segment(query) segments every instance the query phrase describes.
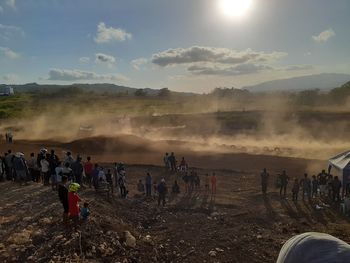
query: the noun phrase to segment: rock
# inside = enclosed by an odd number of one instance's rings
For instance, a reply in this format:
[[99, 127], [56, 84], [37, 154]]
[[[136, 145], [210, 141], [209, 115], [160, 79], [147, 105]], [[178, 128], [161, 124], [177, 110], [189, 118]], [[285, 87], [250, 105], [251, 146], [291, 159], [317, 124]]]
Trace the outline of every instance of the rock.
[[186, 242], [184, 240], [180, 240], [179, 242], [180, 244], [184, 244]]
[[136, 238], [132, 235], [131, 234], [129, 231], [125, 231], [124, 233], [125, 241], [127, 247], [132, 247], [132, 248], [136, 247]]
[[148, 244], [151, 244], [152, 246], [153, 242], [153, 241], [150, 235], [146, 235], [143, 239], [144, 242]]
[[256, 238], [258, 239], [262, 239], [262, 235], [257, 235]]
[[207, 254], [211, 257], [216, 257], [217, 254], [216, 251], [212, 250]]
[[13, 244], [17, 244], [19, 245], [29, 243], [32, 241], [31, 238], [31, 232], [25, 229], [23, 231], [19, 233], [15, 233], [10, 236], [7, 241]]
[[39, 220], [39, 223], [43, 225], [48, 225], [52, 224], [52, 219], [50, 218], [43, 218]]
[[31, 221], [32, 219], [32, 217], [24, 217], [23, 220], [25, 222]]
[[224, 252], [224, 250], [220, 248], [216, 248], [214, 249], [218, 252]]
[[217, 212], [212, 212], [210, 215], [210, 217], [216, 217], [221, 215]]

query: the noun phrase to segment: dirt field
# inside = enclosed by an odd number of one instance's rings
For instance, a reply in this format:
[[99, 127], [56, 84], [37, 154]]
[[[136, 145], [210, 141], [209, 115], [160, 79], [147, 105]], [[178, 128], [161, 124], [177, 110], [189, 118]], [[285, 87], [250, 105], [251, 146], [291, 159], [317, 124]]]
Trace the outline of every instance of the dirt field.
[[[22, 150], [28, 156], [31, 151], [37, 152], [40, 147], [54, 148], [60, 156], [65, 149], [91, 156], [107, 168], [115, 161], [124, 161], [127, 165], [128, 187], [130, 191], [129, 198], [124, 201], [114, 195], [109, 201], [106, 197], [96, 195], [91, 189], [81, 191], [82, 198], [89, 201], [92, 214], [88, 223], [81, 227], [80, 232], [74, 233], [65, 230], [61, 223], [61, 209], [56, 192], [35, 183], [28, 186], [20, 186], [11, 182], [0, 182], [0, 262], [75, 262], [274, 262], [283, 243], [293, 235], [308, 231], [317, 231], [329, 233], [350, 243], [350, 231], [348, 219], [341, 215], [336, 206], [327, 206], [320, 200], [292, 202], [289, 188], [287, 200], [281, 199], [274, 186], [275, 175], [285, 168], [290, 177], [300, 177], [304, 172], [317, 173], [326, 163], [321, 160], [310, 160], [263, 155], [235, 154], [217, 154], [194, 151], [185, 145], [164, 141], [154, 145], [133, 137], [122, 137], [118, 138], [98, 138], [84, 139], [65, 144], [46, 141], [37, 142], [27, 141], [19, 141], [10, 147], [15, 151]], [[184, 193], [184, 187], [180, 175], [168, 173], [160, 166], [164, 151], [174, 151], [178, 157], [185, 156], [191, 167], [195, 167], [202, 179], [204, 174], [215, 172], [218, 176], [218, 193], [214, 196], [207, 196], [201, 189], [189, 195]], [[164, 176], [169, 187], [176, 178], [181, 182], [181, 194], [177, 196], [168, 196], [167, 208], [157, 208], [156, 201], [145, 200], [144, 197], [136, 194], [136, 184], [139, 179], [143, 179], [148, 170], [156, 181]], [[269, 192], [265, 198], [261, 195], [259, 173], [264, 166], [271, 174]], [[137, 243], [136, 248], [128, 248], [123, 241], [123, 233], [127, 229], [136, 237]], [[2, 144], [0, 149], [3, 153], [10, 146]], [[208, 256], [209, 251], [215, 251], [215, 257]], [[317, 211], [316, 204], [323, 208]]]

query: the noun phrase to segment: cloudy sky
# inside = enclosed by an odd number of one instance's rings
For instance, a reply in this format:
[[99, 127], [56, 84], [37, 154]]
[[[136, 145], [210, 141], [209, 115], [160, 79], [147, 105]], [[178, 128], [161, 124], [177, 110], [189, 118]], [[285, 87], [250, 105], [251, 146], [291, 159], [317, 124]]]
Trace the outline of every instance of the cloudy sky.
[[350, 73], [350, 15], [350, 0], [230, 0], [167, 0], [0, 0], [0, 83], [25, 83], [30, 82], [63, 84], [107, 82], [141, 88], [167, 88], [180, 91], [206, 92], [218, 86], [239, 87], [274, 79], [327, 72]]

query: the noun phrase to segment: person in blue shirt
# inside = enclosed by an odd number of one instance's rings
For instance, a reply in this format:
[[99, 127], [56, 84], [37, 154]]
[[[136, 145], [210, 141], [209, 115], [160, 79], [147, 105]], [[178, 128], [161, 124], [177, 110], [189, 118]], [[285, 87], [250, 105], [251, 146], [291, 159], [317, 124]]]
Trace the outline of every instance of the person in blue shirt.
[[90, 205], [86, 202], [84, 202], [84, 204], [80, 211], [81, 218], [83, 221], [87, 221], [88, 218], [90, 214], [90, 211], [88, 207]]

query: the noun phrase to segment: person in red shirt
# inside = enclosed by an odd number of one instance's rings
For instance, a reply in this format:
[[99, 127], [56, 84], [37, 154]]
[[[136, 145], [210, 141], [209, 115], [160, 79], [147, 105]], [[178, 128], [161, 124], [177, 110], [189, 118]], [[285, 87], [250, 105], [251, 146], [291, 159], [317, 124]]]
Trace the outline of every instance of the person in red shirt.
[[91, 188], [92, 186], [92, 177], [93, 165], [91, 161], [91, 157], [89, 155], [87, 158], [87, 162], [85, 162], [84, 166], [84, 170], [86, 178], [86, 182], [89, 187]]
[[79, 220], [80, 209], [78, 201], [82, 201], [77, 193], [78, 189], [79, 191], [80, 185], [76, 183], [71, 183], [69, 186], [68, 200], [69, 208], [69, 215], [73, 222], [74, 227], [76, 228], [78, 224]]
[[215, 173], [213, 173], [211, 179], [212, 194], [216, 194], [216, 187], [217, 179]]

